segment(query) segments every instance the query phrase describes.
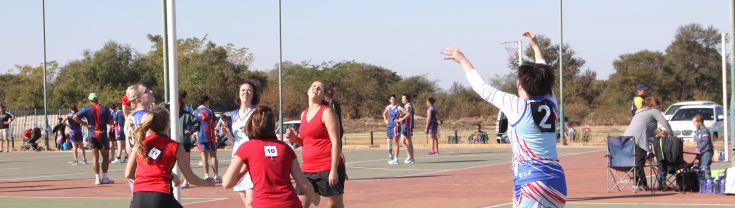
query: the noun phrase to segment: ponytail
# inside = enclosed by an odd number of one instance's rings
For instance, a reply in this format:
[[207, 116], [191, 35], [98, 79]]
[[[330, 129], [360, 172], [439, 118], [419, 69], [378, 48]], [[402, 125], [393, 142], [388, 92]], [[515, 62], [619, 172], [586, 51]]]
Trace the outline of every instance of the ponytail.
[[146, 133], [150, 130], [154, 132], [159, 135], [163, 135], [165, 136], [168, 129], [168, 124], [169, 112], [163, 107], [158, 106], [153, 108], [150, 112], [145, 114], [142, 119], [142, 123], [140, 127], [136, 129], [134, 134], [135, 144], [135, 148], [137, 155], [144, 161], [148, 161], [147, 154], [147, 149], [146, 144], [142, 141], [144, 141], [146, 137]]

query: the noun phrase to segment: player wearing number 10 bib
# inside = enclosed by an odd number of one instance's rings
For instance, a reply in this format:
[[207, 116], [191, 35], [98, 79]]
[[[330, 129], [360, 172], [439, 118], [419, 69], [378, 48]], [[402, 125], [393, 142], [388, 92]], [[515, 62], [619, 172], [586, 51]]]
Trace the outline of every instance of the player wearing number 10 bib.
[[535, 54], [536, 63], [529, 63], [519, 66], [517, 86], [519, 96], [503, 92], [487, 84], [479, 73], [458, 49], [450, 48], [444, 49], [445, 59], [451, 59], [461, 64], [472, 87], [481, 97], [497, 107], [507, 115], [511, 128], [509, 133], [511, 140], [513, 154], [512, 158], [514, 181], [514, 207], [564, 207], [567, 193], [564, 171], [559, 163], [556, 150], [557, 102], [552, 90], [555, 76], [551, 67], [547, 65], [537, 45], [533, 34], [528, 32], [523, 35], [528, 37]]

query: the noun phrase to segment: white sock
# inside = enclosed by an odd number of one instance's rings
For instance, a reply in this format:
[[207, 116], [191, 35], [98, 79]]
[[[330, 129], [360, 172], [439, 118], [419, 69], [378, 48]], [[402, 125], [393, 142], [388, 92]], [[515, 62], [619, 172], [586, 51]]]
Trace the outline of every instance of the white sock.
[[107, 175], [107, 173], [102, 173], [102, 178], [108, 178]]
[[209, 175], [207, 174], [206, 173], [204, 178], [209, 178]]
[[95, 174], [95, 176], [96, 180], [100, 180], [100, 175], [99, 174]]

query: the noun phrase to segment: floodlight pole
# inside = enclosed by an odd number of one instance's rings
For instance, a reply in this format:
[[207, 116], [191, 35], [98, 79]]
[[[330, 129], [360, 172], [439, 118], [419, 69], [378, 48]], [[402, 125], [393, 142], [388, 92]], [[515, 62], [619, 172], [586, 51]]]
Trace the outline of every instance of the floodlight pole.
[[[730, 105], [729, 104], [730, 110], [730, 115], [734, 115], [735, 115], [735, 95], [731, 94], [735, 92], [735, 56], [730, 55], [730, 64], [731, 62], [730, 71], [730, 80], [734, 82], [731, 86]], [[735, 40], [735, 0], [730, 0], [730, 33], [729, 31], [730, 40]], [[730, 129], [735, 129], [735, 123], [733, 120], [729, 120]], [[730, 44], [730, 52], [735, 52], [735, 44]], [[735, 160], [731, 160], [732, 164], [730, 165], [735, 168]], [[731, 141], [730, 145], [735, 145], [734, 142]], [[733, 119], [733, 116], [732, 116], [728, 119]], [[732, 149], [732, 147], [725, 147], [727, 148]], [[732, 138], [726, 138], [729, 140]]]
[[282, 82], [283, 78], [282, 67], [282, 58], [283, 54], [282, 39], [282, 7], [281, 0], [278, 0], [278, 24], [279, 44], [278, 42], [279, 49], [278, 72], [278, 82], [279, 88], [278, 92], [279, 96], [279, 130], [280, 138], [283, 139], [283, 132], [285, 131], [283, 128], [283, 89]]
[[[727, 37], [727, 33], [721, 33], [721, 50], [722, 72], [722, 93], [723, 109], [728, 110], [727, 97], [727, 64], [726, 55]], [[728, 126], [729, 122], [728, 120], [729, 118], [728, 113], [723, 113], [724, 117], [724, 126], [723, 130], [724, 132], [723, 136], [724, 140], [725, 161], [729, 161], [731, 151], [727, 148], [729, 143], [729, 133]]]
[[45, 15], [45, 0], [42, 0], [42, 16], [43, 38], [43, 90], [44, 112], [44, 117], [45, 147], [47, 152], [49, 149], [49, 140], [48, 133], [49, 127], [47, 105], [48, 105], [47, 100], [47, 61], [46, 38]]
[[168, 39], [167, 24], [167, 11], [166, 1], [164, 0], [162, 2], [163, 16], [162, 14], [163, 24], [162, 43], [163, 61], [163, 65], [164, 99], [164, 103], [168, 103], [169, 101], [169, 89], [167, 88], [168, 84], [168, 54], [167, 56], [168, 51], [167, 44], [168, 42], [167, 37]]
[[[168, 50], [173, 52], [167, 54], [168, 62], [168, 78], [169, 82], [167, 87], [170, 92], [168, 95], [170, 102], [169, 101], [170, 111], [170, 120], [169, 127], [170, 125], [171, 138], [176, 141], [181, 133], [182, 129], [180, 129], [179, 123], [178, 80], [177, 59], [176, 46], [175, 11], [175, 0], [165, 0], [166, 27], [167, 35], [168, 33], [166, 46]], [[176, 200], [181, 201], [180, 188], [178, 186], [174, 188], [174, 196]], [[179, 168], [177, 163], [172, 171], [175, 174], [179, 175]]]
[[563, 0], [559, 0], [559, 12], [560, 34], [559, 57], [559, 90], [560, 88], [559, 94], [559, 98], [558, 102], [559, 106], [559, 125], [560, 137], [563, 145], [568, 145], [565, 137], [564, 112], [564, 105], [563, 76], [563, 49], [564, 45], [563, 38]]

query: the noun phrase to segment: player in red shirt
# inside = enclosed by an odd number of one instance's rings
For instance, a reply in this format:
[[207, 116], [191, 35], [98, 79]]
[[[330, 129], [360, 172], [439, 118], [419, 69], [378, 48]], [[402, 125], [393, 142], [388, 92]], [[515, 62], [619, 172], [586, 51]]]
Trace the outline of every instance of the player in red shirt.
[[[301, 114], [301, 123], [299, 135], [295, 135], [291, 130], [286, 137], [292, 140], [299, 141], [303, 141], [303, 148], [302, 152], [303, 164], [302, 169], [304, 174], [314, 187], [318, 194], [325, 198], [326, 207], [344, 207], [343, 199], [344, 187], [346, 176], [344, 161], [342, 157], [339, 123], [336, 113], [328, 105], [324, 104], [324, 93], [325, 85], [320, 81], [314, 81], [307, 92], [309, 105], [307, 109]], [[305, 208], [309, 206], [309, 199], [303, 198]]]
[[242, 129], [251, 140], [242, 144], [236, 151], [224, 176], [222, 186], [229, 189], [233, 187], [249, 172], [254, 185], [253, 192], [253, 202], [252, 207], [265, 208], [301, 208], [302, 205], [297, 196], [291, 181], [292, 175], [296, 182], [302, 190], [306, 190], [306, 195], [318, 206], [319, 197], [314, 193], [313, 188], [302, 173], [294, 151], [288, 144], [278, 140], [275, 134], [274, 115], [270, 108], [263, 106], [258, 106], [255, 111]]
[[131, 154], [135, 158], [128, 161], [125, 173], [126, 177], [130, 180], [134, 180], [132, 188], [133, 190], [133, 197], [130, 208], [147, 207], [147, 208], [156, 207], [182, 207], [173, 195], [173, 189], [172, 182], [176, 185], [180, 184], [178, 178], [171, 173], [177, 161], [178, 162], [181, 172], [190, 183], [201, 186], [214, 186], [214, 180], [210, 179], [204, 180], [193, 173], [183, 147], [177, 142], [170, 139], [167, 135], [169, 128], [169, 114], [167, 110], [161, 107], [155, 107], [143, 117], [143, 123], [135, 132], [135, 136], [136, 142]]

